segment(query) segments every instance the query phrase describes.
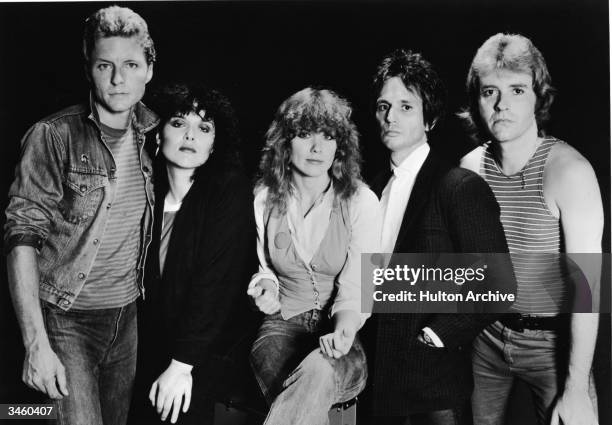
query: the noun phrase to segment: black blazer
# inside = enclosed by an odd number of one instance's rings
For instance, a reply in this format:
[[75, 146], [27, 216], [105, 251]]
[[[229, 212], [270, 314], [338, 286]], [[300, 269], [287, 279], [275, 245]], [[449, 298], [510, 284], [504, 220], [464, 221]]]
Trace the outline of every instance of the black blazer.
[[[497, 316], [482, 314], [442, 314], [417, 313], [413, 314], [376, 314], [371, 320], [366, 331], [373, 374], [372, 391], [374, 415], [406, 415], [414, 412], [440, 410], [461, 406], [470, 397], [473, 385], [470, 355], [472, 341], [485, 326], [495, 320]], [[493, 194], [486, 182], [474, 172], [454, 167], [431, 151], [416, 177], [400, 229], [394, 251], [400, 253], [501, 253], [508, 252], [504, 231], [499, 219], [500, 210]], [[444, 342], [445, 348], [432, 348], [418, 341], [417, 337], [422, 328], [429, 326]], [[380, 197], [390, 174], [382, 173], [373, 181], [372, 188]], [[513, 276], [510, 262], [498, 272]]]
[[148, 249], [145, 279], [145, 298], [141, 305], [139, 329], [141, 336], [140, 364], [145, 363], [150, 373], [149, 379], [156, 379], [173, 359], [193, 365], [194, 389], [205, 393], [216, 392], [219, 379], [229, 380], [230, 357], [239, 346], [247, 349], [256, 325], [246, 292], [250, 277], [256, 268], [255, 241], [255, 228], [251, 184], [241, 171], [233, 170], [220, 172], [209, 169], [200, 169], [175, 218], [169, 243], [164, 272], [160, 275], [159, 246], [164, 200], [167, 190], [164, 171], [157, 169], [156, 174], [156, 199], [152, 242]]

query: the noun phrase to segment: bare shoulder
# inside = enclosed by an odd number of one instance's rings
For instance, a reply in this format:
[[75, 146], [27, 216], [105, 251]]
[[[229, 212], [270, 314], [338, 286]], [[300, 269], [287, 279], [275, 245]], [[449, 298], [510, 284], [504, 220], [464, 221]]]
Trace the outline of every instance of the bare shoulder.
[[544, 197], [550, 209], [555, 216], [566, 215], [568, 211], [587, 208], [594, 209], [601, 204], [601, 197], [598, 182], [594, 171], [588, 160], [573, 147], [563, 142], [557, 142], [551, 149], [545, 166], [544, 177]]
[[582, 184], [595, 180], [595, 174], [591, 165], [587, 159], [574, 148], [565, 142], [559, 142], [552, 146], [546, 165], [545, 172], [545, 180], [548, 185], [559, 187], [563, 187], [569, 184], [571, 185]]
[[480, 167], [483, 155], [484, 155], [484, 146], [479, 146], [474, 149], [465, 155], [460, 161], [460, 166], [467, 169], [472, 171], [478, 174], [480, 173]]
[[566, 252], [600, 252], [604, 220], [603, 208], [600, 190], [594, 171], [590, 163], [574, 148], [564, 143], [556, 143], [551, 149], [545, 168], [544, 177], [544, 197], [552, 212], [560, 218], [564, 236]]

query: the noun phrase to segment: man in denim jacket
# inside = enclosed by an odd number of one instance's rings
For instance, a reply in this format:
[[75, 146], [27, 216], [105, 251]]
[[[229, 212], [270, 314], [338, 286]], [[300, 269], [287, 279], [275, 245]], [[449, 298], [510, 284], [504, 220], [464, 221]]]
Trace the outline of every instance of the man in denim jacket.
[[60, 424], [122, 424], [126, 422], [135, 370], [136, 354], [136, 300], [142, 291], [142, 271], [146, 250], [150, 241], [152, 204], [151, 160], [144, 148], [145, 134], [157, 126], [158, 118], [140, 102], [152, 74], [156, 52], [145, 21], [130, 9], [114, 6], [97, 11], [86, 21], [83, 48], [88, 79], [91, 83], [90, 104], [70, 107], [38, 122], [27, 132], [22, 142], [22, 153], [9, 194], [10, 202], [6, 211], [5, 246], [8, 257], [9, 284], [26, 351], [22, 378], [27, 385], [55, 399]]

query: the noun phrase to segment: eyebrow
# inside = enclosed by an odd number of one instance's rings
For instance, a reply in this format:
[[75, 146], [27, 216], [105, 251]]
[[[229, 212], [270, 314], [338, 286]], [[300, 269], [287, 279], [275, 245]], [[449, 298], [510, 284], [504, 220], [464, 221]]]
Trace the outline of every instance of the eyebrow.
[[[415, 101], [404, 99], [400, 99], [400, 103], [405, 104], [411, 104]], [[376, 103], [392, 103], [389, 100], [380, 98], [381, 99], [377, 99]]]
[[[530, 85], [525, 83], [513, 83], [515, 84], [510, 84], [510, 87], [530, 87]], [[486, 84], [488, 85], [483, 85], [482, 84], [481, 89], [488, 88], [497, 88], [498, 86], [494, 84]]]

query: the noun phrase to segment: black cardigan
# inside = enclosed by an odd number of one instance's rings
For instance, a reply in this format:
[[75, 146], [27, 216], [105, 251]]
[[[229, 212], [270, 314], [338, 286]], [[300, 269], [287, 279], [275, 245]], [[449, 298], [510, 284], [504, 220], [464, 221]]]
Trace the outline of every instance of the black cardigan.
[[217, 172], [211, 167], [199, 171], [175, 218], [168, 248], [164, 273], [159, 274], [159, 246], [164, 200], [167, 190], [165, 170], [156, 172], [156, 203], [154, 215], [153, 240], [148, 250], [145, 279], [145, 297], [141, 308], [140, 325], [142, 350], [140, 354], [151, 368], [152, 377], [161, 374], [172, 358], [194, 366], [193, 376], [199, 375], [206, 378], [194, 379], [194, 383], [213, 385], [212, 377], [220, 377], [225, 373], [221, 359], [226, 359], [238, 345], [245, 345], [244, 339], [249, 337], [252, 320], [246, 292], [250, 276], [256, 267], [253, 199], [250, 182], [239, 170]]

